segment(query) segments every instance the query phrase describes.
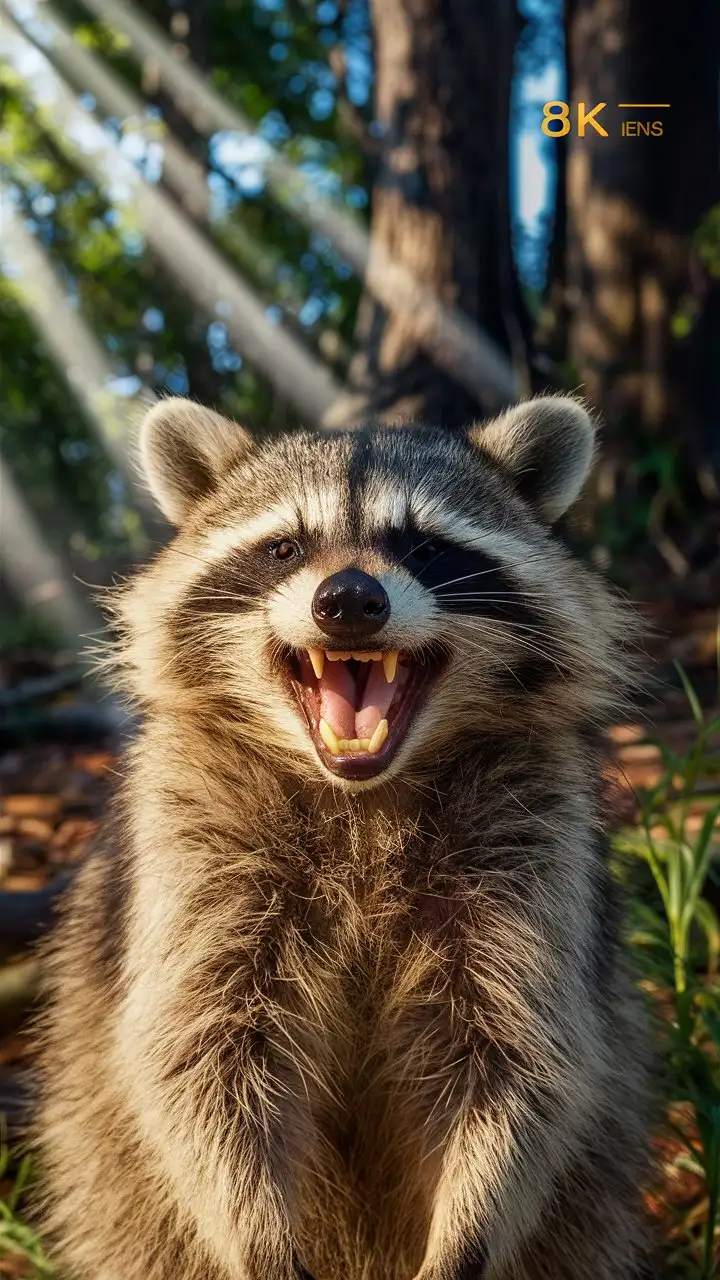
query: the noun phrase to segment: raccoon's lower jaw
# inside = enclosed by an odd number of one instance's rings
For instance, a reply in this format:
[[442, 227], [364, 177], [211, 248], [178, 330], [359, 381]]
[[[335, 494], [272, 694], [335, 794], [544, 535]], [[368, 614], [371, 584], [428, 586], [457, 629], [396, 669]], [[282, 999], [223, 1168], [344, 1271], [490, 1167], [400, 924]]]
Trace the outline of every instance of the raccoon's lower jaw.
[[438, 654], [428, 652], [422, 660], [402, 652], [362, 651], [327, 651], [315, 649], [291, 653], [287, 661], [289, 679], [319, 758], [328, 771], [348, 780], [369, 780], [381, 774], [395, 755], [427, 693], [429, 685], [440, 669], [443, 660]]

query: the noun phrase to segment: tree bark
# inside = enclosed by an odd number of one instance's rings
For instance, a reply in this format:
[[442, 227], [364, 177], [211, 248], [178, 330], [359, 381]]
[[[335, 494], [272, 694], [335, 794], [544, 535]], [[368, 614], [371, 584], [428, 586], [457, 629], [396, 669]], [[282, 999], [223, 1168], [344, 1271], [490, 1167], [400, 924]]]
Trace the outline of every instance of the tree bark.
[[[470, 0], [373, 0], [373, 24], [376, 59], [375, 116], [384, 130], [372, 205], [372, 241], [408, 269], [446, 305], [455, 305], [519, 364], [525, 357], [519, 289], [514, 271], [510, 240], [508, 149], [510, 87], [518, 18], [508, 0], [485, 0], [482, 6]], [[367, 415], [393, 419], [416, 417], [453, 426], [476, 417], [486, 409], [465, 387], [433, 363], [431, 355], [419, 347], [410, 315], [392, 314], [366, 294], [360, 305], [357, 334], [360, 351], [353, 367], [353, 380], [367, 395]]]
[[566, 360], [568, 350], [570, 317], [569, 306], [567, 186], [567, 164], [568, 148], [560, 139], [556, 145], [556, 180], [554, 214], [548, 252], [547, 273], [547, 285], [536, 331], [536, 340], [540, 351], [556, 365]]
[[[704, 270], [692, 240], [710, 209], [720, 201], [718, 70], [720, 51], [720, 7], [715, 0], [695, 0], [691, 11], [670, 0], [574, 0], [567, 20], [572, 132], [567, 136], [568, 270], [571, 309], [570, 352], [584, 390], [607, 418], [614, 452], [622, 458], [629, 445], [628, 426], [662, 442], [680, 438], [701, 456], [716, 441], [720, 410], [720, 378], [717, 354], [720, 337], [720, 288]], [[590, 127], [583, 138], [575, 130], [575, 104], [581, 100], [588, 110], [600, 101], [608, 104], [599, 117], [610, 136], [602, 138]], [[622, 122], [660, 122], [663, 136], [621, 136]], [[619, 103], [670, 103], [666, 108], [620, 109]]]

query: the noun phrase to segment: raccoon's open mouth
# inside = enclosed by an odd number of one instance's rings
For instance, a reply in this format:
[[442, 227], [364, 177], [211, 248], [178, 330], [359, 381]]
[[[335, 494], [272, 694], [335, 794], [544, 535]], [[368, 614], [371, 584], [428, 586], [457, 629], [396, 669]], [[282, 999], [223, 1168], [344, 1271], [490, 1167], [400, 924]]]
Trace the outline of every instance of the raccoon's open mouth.
[[293, 653], [288, 660], [290, 680], [320, 759], [331, 772], [352, 780], [370, 779], [383, 771], [395, 754], [424, 698], [429, 683], [439, 670], [442, 658], [429, 650], [422, 658], [400, 651], [339, 651], [311, 649]]

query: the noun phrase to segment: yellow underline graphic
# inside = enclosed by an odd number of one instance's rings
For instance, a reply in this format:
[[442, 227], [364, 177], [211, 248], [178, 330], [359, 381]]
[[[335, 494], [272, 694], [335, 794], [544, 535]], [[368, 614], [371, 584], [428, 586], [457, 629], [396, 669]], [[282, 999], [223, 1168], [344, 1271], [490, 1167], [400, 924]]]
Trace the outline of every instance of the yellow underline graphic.
[[667, 103], [620, 103], [616, 105], [620, 108], [646, 109], [649, 108], [656, 109], [665, 108], [669, 108], [671, 104]]

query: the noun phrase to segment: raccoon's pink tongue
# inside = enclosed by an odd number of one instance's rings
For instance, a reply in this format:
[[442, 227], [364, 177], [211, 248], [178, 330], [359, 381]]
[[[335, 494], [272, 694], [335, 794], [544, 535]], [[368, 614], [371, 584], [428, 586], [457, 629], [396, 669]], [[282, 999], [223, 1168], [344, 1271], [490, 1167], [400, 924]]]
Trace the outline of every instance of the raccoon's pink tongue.
[[356, 686], [355, 680], [345, 661], [327, 662], [319, 681], [320, 703], [320, 717], [328, 722], [339, 739], [353, 739], [355, 735], [355, 720]]
[[395, 693], [402, 668], [398, 668], [397, 674], [394, 680], [388, 684], [383, 668], [382, 662], [373, 662], [363, 693], [361, 702], [354, 719], [354, 737], [358, 739], [371, 738], [380, 721], [385, 718]]

